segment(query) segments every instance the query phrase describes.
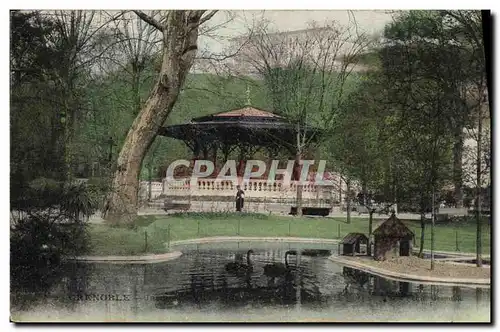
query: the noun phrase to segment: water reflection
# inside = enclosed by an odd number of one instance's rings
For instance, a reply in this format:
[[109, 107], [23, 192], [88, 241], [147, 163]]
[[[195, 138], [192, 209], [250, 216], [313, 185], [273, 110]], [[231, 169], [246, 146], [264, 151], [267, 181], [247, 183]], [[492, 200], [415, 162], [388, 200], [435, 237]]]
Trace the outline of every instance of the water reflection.
[[384, 302], [397, 298], [407, 298], [416, 301], [445, 301], [460, 302], [464, 300], [464, 295], [470, 298], [473, 293], [475, 296], [475, 302], [479, 304], [484, 301], [483, 294], [488, 294], [488, 302], [491, 291], [489, 288], [476, 288], [453, 286], [450, 287], [446, 286], [416, 284], [408, 282], [390, 280], [351, 268], [344, 267], [342, 273], [345, 279], [344, 295], [364, 292], [372, 296], [382, 297]]
[[[269, 251], [260, 251], [255, 253], [253, 260], [249, 265], [243, 265], [239, 263], [238, 252], [236, 256], [236, 262], [231, 262], [224, 264], [224, 269], [217, 268], [217, 265], [200, 265], [187, 272], [190, 276], [190, 287], [182, 287], [182, 281], [179, 288], [170, 291], [156, 293], [154, 297], [158, 308], [169, 308], [187, 305], [195, 305], [199, 307], [208, 304], [216, 304], [222, 308], [235, 307], [274, 305], [287, 305], [319, 302], [321, 295], [318, 285], [317, 275], [310, 272], [309, 264], [300, 265], [300, 252], [296, 257], [294, 264], [288, 264], [288, 258], [282, 270], [279, 262], [273, 262], [291, 254], [297, 254], [296, 250], [284, 252], [280, 251], [268, 252]], [[240, 266], [252, 266], [252, 268], [237, 269]], [[219, 265], [224, 262], [226, 257], [222, 255]], [[270, 272], [270, 267], [274, 267], [274, 272]], [[212, 277], [206, 278], [207, 274], [211, 273]]]
[[[251, 247], [242, 244], [229, 249], [202, 248], [186, 250], [183, 256], [174, 261], [156, 264], [132, 265], [94, 264], [69, 264], [64, 268], [65, 274], [44, 299], [54, 307], [77, 311], [87, 307], [94, 307], [110, 316], [129, 313], [133, 317], [138, 317], [154, 310], [180, 310], [188, 315], [193, 314], [194, 310], [222, 312], [231, 312], [240, 308], [266, 308], [270, 310], [282, 308], [311, 309], [330, 308], [344, 308], [352, 304], [360, 307], [369, 308], [375, 313], [383, 303], [409, 307], [409, 311], [418, 302], [429, 301], [442, 304], [445, 309], [451, 301], [458, 304], [465, 300], [481, 303], [489, 301], [490, 289], [478, 290], [466, 288], [425, 285], [389, 280], [353, 269], [340, 266], [320, 255], [303, 255], [301, 250], [284, 243], [279, 247]], [[265, 267], [272, 265], [285, 267], [281, 273], [271, 274]], [[252, 267], [228, 269], [227, 265]], [[23, 292], [15, 292], [19, 298], [27, 298]]]

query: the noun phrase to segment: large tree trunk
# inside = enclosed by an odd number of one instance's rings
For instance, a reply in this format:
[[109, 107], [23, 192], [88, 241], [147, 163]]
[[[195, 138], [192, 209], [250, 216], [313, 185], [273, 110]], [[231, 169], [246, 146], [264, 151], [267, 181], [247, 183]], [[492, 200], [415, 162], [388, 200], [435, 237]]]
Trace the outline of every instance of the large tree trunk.
[[119, 155], [110, 193], [104, 211], [104, 216], [109, 221], [119, 223], [130, 223], [137, 214], [139, 175], [143, 160], [160, 128], [172, 110], [188, 72], [192, 65], [197, 51], [198, 27], [203, 11], [184, 11], [176, 10], [170, 12], [167, 18], [167, 22], [162, 26], [163, 42], [163, 52], [161, 68], [158, 79], [148, 99], [131, 126]]
[[165, 110], [172, 107], [175, 102], [176, 97], [161, 85], [161, 83], [157, 83], [156, 90], [148, 100], [133, 124], [127, 135], [125, 142], [120, 152], [110, 194], [106, 205], [105, 214], [106, 219], [115, 222], [131, 222], [130, 218], [136, 215], [137, 209], [137, 199], [139, 180], [139, 174], [144, 157], [152, 143], [158, 129], [158, 123], [163, 123], [163, 120], [159, 116], [161, 109]]
[[454, 139], [453, 152], [453, 172], [454, 194], [455, 201], [457, 209], [463, 207], [463, 192], [462, 175], [463, 171], [462, 169], [463, 147], [464, 141], [463, 137], [462, 126], [456, 130]]

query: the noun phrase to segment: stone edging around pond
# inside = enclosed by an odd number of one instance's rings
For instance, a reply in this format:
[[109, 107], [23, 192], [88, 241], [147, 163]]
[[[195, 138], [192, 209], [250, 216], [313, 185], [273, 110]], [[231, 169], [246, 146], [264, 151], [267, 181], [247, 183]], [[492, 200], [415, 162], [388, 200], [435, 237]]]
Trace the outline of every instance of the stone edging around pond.
[[234, 242], [238, 241], [243, 242], [249, 242], [253, 241], [260, 242], [287, 242], [310, 243], [326, 243], [337, 244], [341, 241], [337, 239], [309, 238], [291, 237], [250, 237], [228, 236], [224, 237], [218, 236], [213, 237], [209, 237], [192, 239], [173, 241], [169, 244], [173, 246], [188, 244], [201, 244], [221, 242]]
[[[123, 264], [135, 264], [158, 263], [173, 260], [181, 256], [182, 252], [179, 251], [169, 252], [170, 253], [135, 256], [80, 256], [70, 260], [79, 262], [94, 263]], [[336, 244], [340, 241], [336, 239], [306, 238], [289, 237], [205, 237], [207, 238], [202, 238], [174, 241], [169, 244], [173, 246], [185, 244], [197, 244], [223, 242], [244, 241], [281, 242], [292, 242], [315, 243], [329, 243]]]
[[[470, 257], [474, 259], [476, 258], [476, 253], [462, 252], [454, 251], [456, 252], [446, 251], [434, 251], [434, 254], [439, 255], [455, 256], [460, 257]], [[419, 251], [419, 247], [413, 247], [413, 254], [414, 252], [416, 256], [417, 255]], [[423, 252], [427, 254], [431, 254], [431, 250], [427, 249], [424, 249]], [[490, 259], [490, 255], [482, 255], [483, 260], [484, 259]]]
[[384, 269], [377, 268], [370, 265], [359, 262], [354, 262], [350, 260], [344, 259], [340, 256], [333, 255], [328, 257], [330, 260], [345, 266], [349, 267], [373, 274], [382, 277], [390, 279], [397, 279], [397, 281], [409, 282], [428, 283], [453, 286], [475, 286], [482, 287], [487, 286], [489, 287], [491, 283], [491, 279], [452, 278], [433, 277], [399, 273]]
[[79, 262], [92, 263], [122, 264], [139, 264], [156, 263], [168, 261], [173, 260], [179, 258], [182, 254], [182, 252], [178, 251], [161, 254], [139, 255], [135, 256], [80, 256], [70, 260]]
[[[338, 239], [314, 238], [288, 237], [253, 237], [231, 236], [215, 236], [213, 237], [208, 237], [174, 241], [170, 242], [171, 247], [172, 246], [187, 244], [202, 244], [222, 242], [235, 242], [233, 241], [249, 242], [253, 241], [260, 242], [286, 242], [309, 243], [324, 243], [337, 244], [342, 241]], [[183, 254], [179, 251], [169, 252], [170, 253], [133, 256], [80, 256], [69, 260], [81, 262], [96, 263], [125, 264], [135, 264], [156, 263], [168, 261], [178, 258]], [[339, 256], [330, 256], [334, 258]]]

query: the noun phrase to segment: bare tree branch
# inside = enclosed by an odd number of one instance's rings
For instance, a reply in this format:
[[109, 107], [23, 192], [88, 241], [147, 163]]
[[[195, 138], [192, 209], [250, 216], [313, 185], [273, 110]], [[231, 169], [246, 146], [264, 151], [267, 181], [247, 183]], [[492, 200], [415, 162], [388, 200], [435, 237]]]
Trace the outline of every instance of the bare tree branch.
[[208, 14], [201, 18], [198, 25], [201, 25], [211, 19], [218, 11], [219, 10], [212, 10], [212, 11], [208, 13]]
[[140, 18], [144, 21], [160, 31], [162, 31], [164, 30], [164, 26], [162, 24], [152, 17], [139, 10], [134, 10], [134, 11], [137, 15]]

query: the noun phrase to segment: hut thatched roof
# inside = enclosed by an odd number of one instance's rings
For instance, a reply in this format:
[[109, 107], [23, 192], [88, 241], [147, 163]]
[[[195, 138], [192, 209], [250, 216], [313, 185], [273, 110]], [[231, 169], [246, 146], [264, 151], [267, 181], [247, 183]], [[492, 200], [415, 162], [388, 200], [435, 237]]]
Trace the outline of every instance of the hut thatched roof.
[[362, 233], [348, 233], [343, 239], [341, 243], [344, 244], [353, 244], [358, 241], [360, 240], [364, 242], [367, 242], [368, 240], [367, 236]]
[[404, 223], [393, 214], [384, 222], [377, 228], [373, 231], [373, 235], [375, 236], [394, 237], [399, 238], [411, 236], [411, 237], [415, 236], [411, 229], [407, 227]]

